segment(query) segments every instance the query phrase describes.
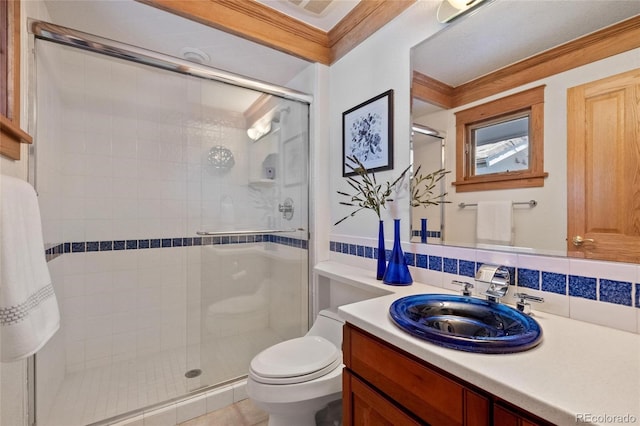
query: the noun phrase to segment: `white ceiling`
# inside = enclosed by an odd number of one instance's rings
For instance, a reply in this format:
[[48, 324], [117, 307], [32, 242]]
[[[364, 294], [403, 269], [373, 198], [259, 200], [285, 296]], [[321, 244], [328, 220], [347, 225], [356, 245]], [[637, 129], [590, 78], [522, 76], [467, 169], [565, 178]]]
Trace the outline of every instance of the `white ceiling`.
[[412, 63], [415, 70], [454, 87], [546, 50], [636, 15], [640, 14], [640, 1], [635, 0], [495, 0], [480, 7], [473, 13], [460, 19], [418, 45], [412, 51]]

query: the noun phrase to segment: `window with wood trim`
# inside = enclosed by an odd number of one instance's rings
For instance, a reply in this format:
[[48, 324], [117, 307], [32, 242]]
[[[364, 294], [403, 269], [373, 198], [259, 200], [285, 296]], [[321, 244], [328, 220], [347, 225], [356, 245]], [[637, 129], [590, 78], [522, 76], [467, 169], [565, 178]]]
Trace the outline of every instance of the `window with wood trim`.
[[32, 143], [32, 138], [20, 128], [20, 0], [0, 0], [0, 154], [16, 160], [20, 160], [20, 143]]
[[543, 186], [545, 177], [549, 174], [544, 172], [543, 162], [544, 148], [544, 86], [541, 86], [471, 108], [456, 113], [456, 180], [454, 184], [457, 192], [463, 192]]

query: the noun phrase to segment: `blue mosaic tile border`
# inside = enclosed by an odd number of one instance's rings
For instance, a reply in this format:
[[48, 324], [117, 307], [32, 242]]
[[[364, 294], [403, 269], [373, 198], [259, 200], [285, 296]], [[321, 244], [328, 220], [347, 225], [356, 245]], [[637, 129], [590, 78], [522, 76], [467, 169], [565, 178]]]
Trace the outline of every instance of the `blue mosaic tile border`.
[[[517, 280], [518, 286], [568, 296], [578, 297], [610, 303], [640, 308], [640, 283], [635, 283], [635, 293], [634, 289], [634, 283], [600, 278], [577, 276], [524, 268], [508, 267], [511, 275]], [[404, 252], [408, 265], [438, 272], [442, 272], [470, 277], [475, 277], [475, 273], [482, 263], [461, 259]], [[330, 241], [330, 251], [373, 259], [377, 259], [377, 248], [334, 241]], [[386, 260], [390, 257], [390, 250], [386, 250]]]
[[49, 248], [45, 250], [45, 255], [48, 262], [63, 254], [70, 253], [108, 251], [133, 250], [155, 248], [185, 247], [194, 246], [238, 244], [262, 242], [269, 242], [307, 250], [309, 241], [300, 239], [269, 234], [250, 234], [252, 235], [211, 237], [193, 237], [121, 240], [103, 241], [73, 242], [65, 242]]

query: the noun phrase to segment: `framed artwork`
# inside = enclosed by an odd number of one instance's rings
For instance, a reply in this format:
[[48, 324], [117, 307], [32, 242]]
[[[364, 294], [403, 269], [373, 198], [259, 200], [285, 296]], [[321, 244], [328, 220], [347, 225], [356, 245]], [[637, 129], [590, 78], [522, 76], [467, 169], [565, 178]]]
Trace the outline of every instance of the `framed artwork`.
[[307, 133], [302, 133], [287, 140], [283, 144], [284, 186], [291, 186], [301, 184], [305, 181], [307, 172], [306, 167], [307, 162], [306, 151]]
[[389, 90], [354, 107], [344, 112], [342, 116], [343, 162], [343, 177], [357, 174], [346, 165], [357, 166], [351, 162], [346, 157], [355, 157], [370, 171], [380, 171], [393, 169], [393, 90]]

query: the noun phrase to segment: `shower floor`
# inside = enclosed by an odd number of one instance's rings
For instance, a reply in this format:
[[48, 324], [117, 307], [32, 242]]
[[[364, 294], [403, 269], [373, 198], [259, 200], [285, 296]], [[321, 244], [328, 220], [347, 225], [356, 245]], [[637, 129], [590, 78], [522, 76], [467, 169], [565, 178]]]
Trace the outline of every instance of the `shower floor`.
[[50, 413], [44, 415], [38, 414], [38, 426], [82, 426], [97, 422], [131, 411], [179, 397], [200, 387], [225, 381], [247, 374], [249, 363], [253, 356], [261, 350], [282, 340], [277, 334], [270, 330], [260, 330], [226, 338], [222, 341], [212, 341], [202, 344], [202, 354], [193, 354], [197, 349], [190, 351], [189, 359], [201, 357], [202, 361], [197, 365], [190, 364], [188, 368], [202, 368], [202, 376], [186, 380], [185, 375], [187, 368], [187, 354], [185, 349], [167, 351], [143, 358], [122, 361], [96, 368], [67, 374], [58, 392]]

